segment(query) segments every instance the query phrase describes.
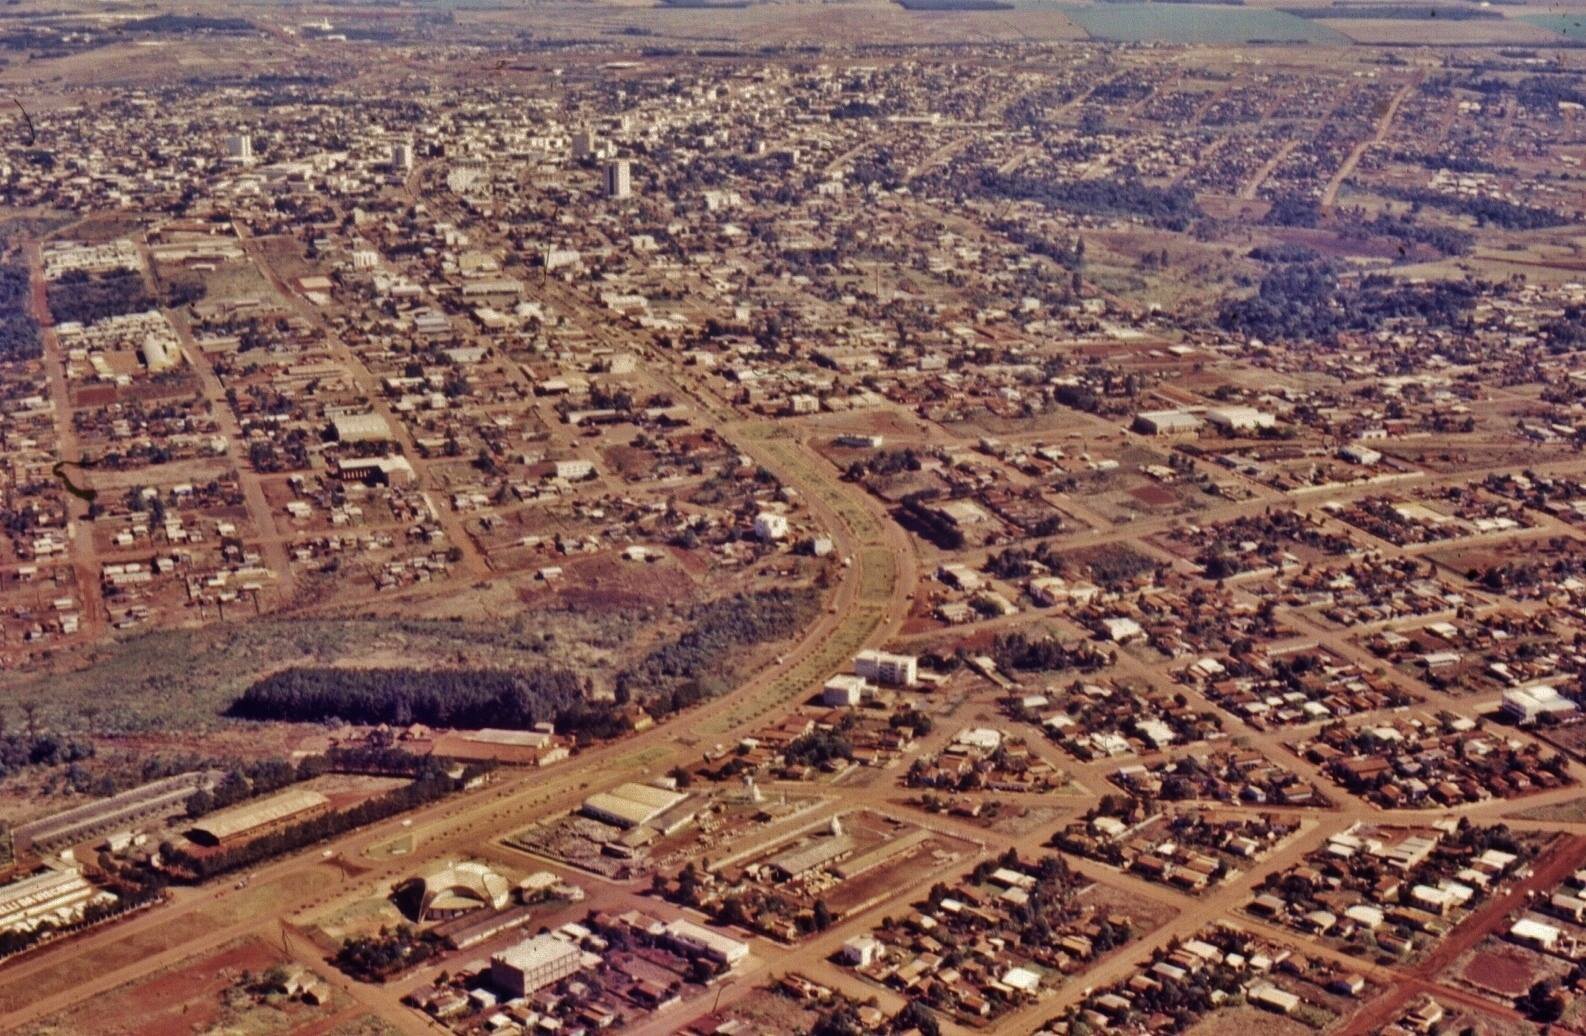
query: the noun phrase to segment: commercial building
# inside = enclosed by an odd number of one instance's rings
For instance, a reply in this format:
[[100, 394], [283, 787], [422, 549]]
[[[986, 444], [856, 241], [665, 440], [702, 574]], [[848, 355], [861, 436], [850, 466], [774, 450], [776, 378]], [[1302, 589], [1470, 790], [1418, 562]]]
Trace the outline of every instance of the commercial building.
[[1503, 693], [1500, 711], [1503, 716], [1517, 723], [1524, 724], [1534, 723], [1542, 715], [1567, 715], [1577, 711], [1576, 703], [1562, 696], [1553, 686], [1537, 685], [1531, 687], [1508, 690]]
[[373, 485], [409, 486], [415, 482], [416, 474], [410, 463], [405, 457], [338, 458], [336, 465], [336, 475], [342, 481], [353, 481]]
[[1255, 431], [1275, 427], [1276, 421], [1272, 415], [1250, 407], [1235, 406], [1210, 409], [1205, 416], [1206, 422], [1222, 431], [1230, 433]]
[[885, 956], [885, 944], [871, 934], [863, 934], [849, 939], [844, 942], [839, 954], [843, 962], [853, 967], [868, 967]]
[[1522, 918], [1513, 924], [1509, 931], [1510, 938], [1544, 951], [1550, 951], [1556, 947], [1562, 934], [1560, 928], [1529, 918]]
[[253, 151], [251, 135], [246, 133], [239, 133], [228, 138], [227, 145], [228, 158], [244, 162], [253, 160]]
[[1181, 410], [1144, 411], [1135, 416], [1133, 424], [1134, 430], [1141, 433], [1157, 436], [1184, 435], [1198, 433], [1204, 424], [1202, 419], [1189, 411]]
[[331, 429], [337, 441], [346, 443], [391, 441], [392, 435], [390, 427], [384, 416], [374, 413], [336, 415], [331, 421]]
[[839, 674], [831, 678], [824, 684], [821, 699], [822, 704], [833, 707], [852, 707], [861, 704], [870, 688], [868, 681], [864, 677], [850, 674]]
[[1342, 459], [1354, 464], [1365, 466], [1371, 466], [1380, 462], [1383, 456], [1380, 452], [1358, 443], [1345, 444], [1339, 449], [1338, 456]]
[[542, 934], [524, 941], [493, 956], [490, 963], [490, 980], [494, 986], [509, 997], [523, 997], [577, 972], [581, 965], [581, 953], [577, 946], [549, 934]]
[[829, 864], [837, 862], [851, 854], [856, 844], [852, 836], [840, 834], [821, 839], [783, 851], [766, 861], [766, 866], [783, 880], [797, 878]]
[[329, 800], [318, 792], [307, 789], [290, 789], [280, 793], [211, 814], [203, 818], [189, 830], [188, 837], [202, 845], [213, 846], [246, 841], [291, 822], [305, 819], [329, 809]]
[[416, 920], [423, 921], [454, 918], [486, 907], [496, 910], [504, 909], [510, 900], [511, 885], [507, 879], [485, 864], [477, 861], [443, 862], [420, 874], [414, 881], [416, 896], [415, 910]]
[[171, 339], [157, 335], [151, 335], [146, 337], [140, 348], [140, 353], [150, 373], [157, 373], [174, 368], [182, 363], [182, 355], [179, 345]]
[[164, 816], [177, 812], [191, 795], [199, 789], [212, 789], [224, 775], [221, 771], [211, 770], [177, 775], [149, 783], [108, 798], [91, 802], [18, 826], [14, 832], [19, 845], [42, 852], [124, 827], [143, 820]]
[[637, 783], [629, 782], [605, 792], [594, 794], [584, 801], [581, 810], [586, 816], [625, 828], [637, 827], [652, 822], [668, 811], [684, 802], [688, 797], [685, 793], [671, 791]]
[[663, 930], [662, 939], [689, 956], [702, 956], [721, 964], [732, 966], [749, 955], [749, 945], [706, 927], [684, 919], [678, 919], [667, 923]]
[[0, 931], [30, 932], [43, 923], [63, 925], [80, 920], [86, 907], [93, 902], [114, 902], [116, 897], [89, 884], [76, 868], [46, 870], [0, 887]]
[[414, 162], [413, 148], [411, 144], [405, 143], [397, 143], [392, 146], [390, 154], [390, 163], [393, 170], [406, 172], [412, 169]]

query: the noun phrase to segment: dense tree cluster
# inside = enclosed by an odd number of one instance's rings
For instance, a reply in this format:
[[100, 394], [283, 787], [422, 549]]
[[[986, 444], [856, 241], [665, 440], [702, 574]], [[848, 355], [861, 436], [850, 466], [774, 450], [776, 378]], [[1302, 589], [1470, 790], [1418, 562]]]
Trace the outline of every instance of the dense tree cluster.
[[1312, 196], [1303, 194], [1285, 193], [1274, 198], [1269, 209], [1261, 222], [1270, 226], [1299, 227], [1305, 228], [1314, 227], [1321, 221], [1322, 213], [1319, 200]]
[[1560, 102], [1586, 106], [1586, 91], [1577, 86], [1574, 77], [1562, 75], [1534, 75], [1517, 82], [1514, 88], [1516, 99], [1526, 107], [1546, 112], [1557, 113]]
[[36, 358], [41, 355], [42, 347], [38, 324], [28, 310], [29, 277], [25, 268], [19, 265], [0, 264], [0, 362], [16, 361]]
[[999, 669], [1005, 672], [1020, 671], [1051, 671], [1071, 669], [1090, 671], [1100, 668], [1106, 660], [1093, 645], [1083, 642], [1067, 646], [1053, 636], [1033, 638], [1020, 630], [997, 634], [989, 653]]
[[528, 728], [539, 722], [551, 722], [583, 701], [583, 683], [567, 669], [546, 667], [529, 670], [381, 668], [367, 669], [317, 666], [288, 668], [268, 675], [248, 688], [232, 705], [228, 714], [246, 719], [315, 722], [337, 719], [358, 723], [403, 726], [416, 722], [442, 727], [471, 728], [487, 727]]
[[253, 23], [241, 18], [165, 13], [158, 15], [131, 20], [124, 23], [124, 28], [130, 32], [164, 33], [171, 34], [196, 33], [245, 34], [257, 31]]
[[186, 800], [186, 816], [196, 818], [217, 810], [228, 808], [250, 798], [268, 794], [323, 771], [323, 765], [316, 767], [309, 759], [323, 760], [319, 757], [308, 757], [295, 766], [288, 761], [276, 759], [256, 760], [234, 766], [216, 785], [213, 790], [198, 789]]
[[1469, 314], [1482, 288], [1471, 282], [1440, 281], [1419, 285], [1405, 284], [1385, 275], [1368, 275], [1352, 286], [1342, 285], [1332, 263], [1291, 263], [1274, 268], [1264, 276], [1255, 296], [1225, 300], [1218, 309], [1217, 323], [1226, 331], [1273, 341], [1317, 341], [1331, 344], [1341, 332], [1371, 333], [1396, 320], [1417, 320], [1431, 328], [1462, 330], [1469, 327]]
[[45, 731], [30, 734], [12, 733], [0, 735], [0, 780], [28, 767], [47, 767], [72, 763], [93, 757], [95, 750], [92, 742], [68, 735]]
[[1474, 245], [1474, 234], [1461, 228], [1423, 224], [1414, 221], [1408, 213], [1392, 216], [1380, 212], [1375, 218], [1352, 228], [1351, 233], [1387, 237], [1407, 245], [1426, 245], [1447, 256], [1468, 254]]
[[1247, 254], [1249, 258], [1265, 263], [1306, 263], [1319, 261], [1324, 257], [1314, 249], [1304, 245], [1293, 243], [1280, 243], [1273, 245], [1264, 245], [1253, 248]]
[[976, 187], [981, 194], [1003, 199], [1032, 200], [1052, 208], [1088, 215], [1137, 218], [1162, 229], [1183, 231], [1199, 213], [1192, 190], [1182, 186], [1154, 187], [1132, 175], [1082, 180], [1053, 180], [1039, 174], [1017, 171], [1006, 173], [987, 168], [980, 170]]
[[1586, 348], [1586, 307], [1575, 305], [1567, 305], [1560, 316], [1546, 320], [1539, 329], [1547, 340], [1547, 346], [1550, 352], [1559, 353]]
[[1026, 250], [1050, 259], [1065, 269], [1078, 272], [1084, 265], [1085, 247], [1083, 238], [1077, 237], [1070, 240], [1053, 239], [1030, 229], [1018, 221], [1000, 218], [989, 223], [988, 228], [1001, 234], [1014, 244]]
[[939, 493], [935, 490], [925, 490], [905, 496], [894, 515], [900, 523], [930, 540], [943, 550], [959, 550], [965, 545], [965, 537], [958, 525], [932, 505]]
[[787, 745], [783, 752], [784, 761], [791, 766], [818, 766], [839, 760], [852, 760], [854, 752], [851, 743], [838, 731], [816, 730], [797, 738]]
[[[868, 1029], [861, 1023], [857, 1009], [852, 1002], [845, 1000], [821, 1013], [810, 1031], [811, 1036], [866, 1036], [874, 1030]], [[924, 1036], [939, 1036], [941, 1030], [940, 1023], [928, 1008], [916, 1000], [910, 1000], [887, 1024], [882, 1032], [896, 1034], [916, 1032]]]
[[846, 471], [847, 477], [856, 481], [864, 479], [867, 475], [888, 476], [921, 470], [923, 464], [921, 454], [911, 446], [903, 449], [887, 450], [879, 450], [851, 462]]
[[900, 5], [908, 10], [935, 11], [982, 11], [1013, 10], [1015, 5], [1005, 0], [896, 0]]
[[1398, 151], [1392, 156], [1395, 161], [1417, 164], [1429, 170], [1436, 171], [1444, 170], [1461, 174], [1480, 173], [1499, 175], [1513, 174], [1514, 168], [1493, 163], [1475, 151], [1476, 143], [1470, 142], [1470, 150], [1453, 149], [1437, 152]]
[[374, 983], [383, 982], [394, 975], [423, 963], [439, 955], [444, 949], [443, 940], [432, 930], [420, 931], [407, 924], [400, 924], [393, 928], [383, 927], [377, 935], [345, 938], [334, 958], [335, 965], [344, 972], [362, 981]]
[[156, 303], [146, 290], [141, 275], [134, 271], [122, 271], [94, 276], [78, 269], [66, 273], [50, 286], [47, 296], [51, 316], [56, 323], [71, 322], [89, 323], [111, 317], [146, 311], [155, 308]]

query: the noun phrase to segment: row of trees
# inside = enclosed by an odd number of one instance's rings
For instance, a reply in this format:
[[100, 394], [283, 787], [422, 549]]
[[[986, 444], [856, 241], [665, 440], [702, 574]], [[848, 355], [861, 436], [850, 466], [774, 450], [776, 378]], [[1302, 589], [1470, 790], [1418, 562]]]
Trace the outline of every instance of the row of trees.
[[584, 685], [570, 669], [547, 667], [515, 671], [488, 669], [422, 669], [407, 667], [367, 669], [319, 666], [287, 668], [272, 674], [251, 685], [232, 705], [228, 714], [245, 719], [318, 722], [339, 719], [357, 723], [402, 726], [415, 722], [444, 727], [469, 728], [487, 727], [529, 728], [538, 722], [555, 722], [560, 714], [576, 707], [584, 700]]
[[207, 853], [195, 853], [172, 842], [163, 842], [160, 848], [163, 864], [170, 873], [201, 881], [280, 856], [358, 828], [416, 809], [460, 790], [478, 771], [468, 770], [456, 778], [439, 772], [424, 776], [407, 785], [369, 799], [347, 810], [321, 814], [299, 823], [281, 828], [249, 841]]

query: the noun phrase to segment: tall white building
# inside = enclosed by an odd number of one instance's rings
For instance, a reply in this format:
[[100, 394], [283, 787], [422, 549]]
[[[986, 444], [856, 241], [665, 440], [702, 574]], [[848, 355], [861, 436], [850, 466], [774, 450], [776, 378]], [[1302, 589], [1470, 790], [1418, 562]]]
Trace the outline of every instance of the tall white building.
[[615, 159], [607, 164], [605, 171], [605, 189], [607, 197], [615, 199], [625, 199], [631, 195], [631, 172], [630, 161], [626, 159]]
[[251, 161], [253, 157], [253, 151], [251, 135], [246, 133], [241, 133], [230, 136], [227, 143], [228, 153], [230, 158], [242, 161]]
[[390, 156], [390, 164], [393, 170], [400, 171], [407, 171], [412, 169], [414, 162], [413, 146], [408, 143], [397, 143], [392, 145]]
[[918, 682], [917, 668], [918, 662], [915, 656], [892, 654], [875, 650], [865, 650], [855, 656], [854, 669], [856, 674], [877, 684], [911, 687]]

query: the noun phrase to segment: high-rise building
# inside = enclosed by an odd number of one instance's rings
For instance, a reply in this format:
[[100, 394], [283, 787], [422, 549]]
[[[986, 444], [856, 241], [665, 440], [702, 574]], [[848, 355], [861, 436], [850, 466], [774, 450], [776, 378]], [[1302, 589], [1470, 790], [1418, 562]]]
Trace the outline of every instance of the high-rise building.
[[251, 135], [246, 133], [241, 133], [231, 136], [228, 140], [228, 154], [230, 158], [243, 161], [250, 161], [253, 157], [253, 152]]
[[631, 193], [631, 171], [629, 159], [615, 159], [608, 163], [605, 169], [605, 189], [607, 197], [615, 199], [623, 199], [629, 197]]
[[598, 147], [596, 135], [592, 130], [585, 129], [574, 132], [571, 139], [572, 154], [575, 159], [581, 159], [589, 157], [595, 153]]
[[390, 155], [390, 164], [393, 170], [400, 171], [407, 171], [412, 169], [414, 161], [413, 145], [407, 143], [397, 143], [392, 145]]

